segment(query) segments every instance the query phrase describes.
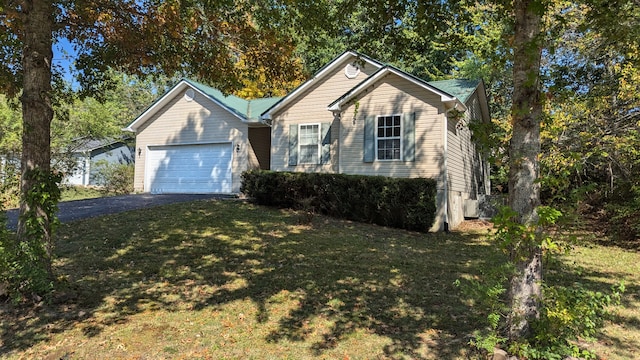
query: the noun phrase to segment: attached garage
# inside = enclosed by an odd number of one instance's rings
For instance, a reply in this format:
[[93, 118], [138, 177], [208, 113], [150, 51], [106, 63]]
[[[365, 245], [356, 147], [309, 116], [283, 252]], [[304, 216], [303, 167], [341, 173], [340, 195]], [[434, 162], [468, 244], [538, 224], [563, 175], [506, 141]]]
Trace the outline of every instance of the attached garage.
[[216, 144], [180, 145], [158, 146], [148, 146], [147, 163], [145, 185], [145, 192], [158, 193], [232, 193], [232, 143], [218, 143]]
[[231, 95], [226, 95], [215, 89], [199, 83], [183, 79], [134, 120], [126, 129], [136, 134], [134, 191], [156, 193], [209, 193], [238, 194], [241, 188], [242, 173], [249, 169], [261, 168], [268, 169], [270, 158], [270, 126], [260, 118], [260, 114], [280, 99], [276, 98], [245, 100]]

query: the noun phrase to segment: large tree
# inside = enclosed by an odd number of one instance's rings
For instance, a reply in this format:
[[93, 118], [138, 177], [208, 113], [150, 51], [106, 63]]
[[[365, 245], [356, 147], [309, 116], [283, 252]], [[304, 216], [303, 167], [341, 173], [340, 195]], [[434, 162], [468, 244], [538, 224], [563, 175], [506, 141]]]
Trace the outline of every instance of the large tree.
[[[57, 1], [37, 0], [0, 0], [0, 81], [0, 92], [13, 96], [20, 94], [23, 116], [20, 217], [17, 234], [18, 244], [35, 244], [34, 261], [51, 274], [52, 225], [55, 215], [47, 194], [47, 182], [56, 181], [50, 174], [52, 103], [52, 47], [55, 40], [65, 38], [73, 45], [78, 54], [76, 61], [79, 83], [83, 92], [90, 95], [100, 91], [109, 68], [142, 75], [161, 73], [166, 75], [185, 74], [210, 83], [226, 91], [241, 87], [242, 72], [234, 66], [241, 56], [247, 68], [258, 67], [269, 69], [266, 79], [283, 82], [291, 75], [293, 43], [268, 22], [259, 22], [252, 14], [265, 11], [258, 2], [180, 0], [61, 0]], [[25, 246], [20, 245], [14, 248], [25, 250]]]
[[[502, 141], [495, 150], [497, 182], [509, 191], [509, 207], [517, 211], [516, 220], [535, 229], [537, 215], [535, 209], [540, 202], [542, 186], [550, 196], [565, 195], [579, 183], [567, 184], [563, 178], [584, 179], [587, 167], [598, 165], [604, 171], [606, 165], [621, 159], [618, 165], [630, 168], [637, 164], [633, 150], [637, 132], [638, 100], [633, 86], [637, 67], [637, 45], [640, 11], [636, 1], [607, 2], [591, 0], [577, 2], [561, 1], [471, 1], [465, 8], [470, 13], [472, 22], [465, 27], [467, 35], [462, 38], [470, 56], [456, 62], [456, 72], [464, 76], [480, 76], [485, 78], [492, 101], [492, 117], [496, 125], [486, 138]], [[537, 318], [543, 277], [540, 244], [513, 239], [508, 251], [517, 270], [509, 285], [509, 306], [513, 311], [508, 315], [507, 334], [514, 341], [527, 335], [531, 322]], [[625, 134], [624, 139], [616, 138], [614, 132]], [[620, 21], [613, 21], [620, 14], [625, 14]]]
[[461, 33], [456, 30], [458, 25], [466, 22], [467, 18], [461, 6], [462, 2], [433, 0], [424, 1], [404, 0], [391, 2], [376, 0], [341, 0], [337, 1], [281, 1], [281, 6], [273, 7], [280, 10], [270, 14], [279, 23], [286, 23], [297, 46], [296, 54], [302, 59], [308, 73], [315, 72], [343, 51], [350, 50], [356, 51], [381, 61], [395, 65], [419, 77], [430, 80], [449, 75], [453, 67], [453, 60], [464, 55], [464, 49], [459, 46], [458, 39]]
[[[518, 215], [518, 221], [524, 224], [535, 224], [537, 220], [536, 208], [540, 205], [540, 187], [538, 181], [539, 171], [538, 158], [540, 151], [540, 131], [542, 112], [542, 101], [540, 91], [540, 66], [543, 44], [542, 23], [545, 7], [543, 0], [514, 0], [515, 19], [513, 47], [513, 89], [511, 113], [512, 135], [509, 150], [509, 191], [508, 204]], [[541, 247], [533, 242], [520, 242], [511, 248], [510, 255], [516, 269], [515, 275], [510, 280], [509, 294], [511, 311], [508, 317], [508, 334], [511, 339], [516, 339], [527, 334], [530, 321], [539, 316], [539, 300], [541, 296], [542, 268]]]

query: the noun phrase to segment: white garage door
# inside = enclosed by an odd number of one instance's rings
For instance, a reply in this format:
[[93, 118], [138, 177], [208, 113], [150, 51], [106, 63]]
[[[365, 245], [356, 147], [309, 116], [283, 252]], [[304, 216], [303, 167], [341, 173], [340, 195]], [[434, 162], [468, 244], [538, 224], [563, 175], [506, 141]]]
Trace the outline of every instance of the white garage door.
[[232, 151], [231, 142], [221, 144], [184, 145], [156, 146], [149, 147], [146, 169], [145, 190], [152, 193], [230, 193], [232, 189], [232, 173], [231, 169]]

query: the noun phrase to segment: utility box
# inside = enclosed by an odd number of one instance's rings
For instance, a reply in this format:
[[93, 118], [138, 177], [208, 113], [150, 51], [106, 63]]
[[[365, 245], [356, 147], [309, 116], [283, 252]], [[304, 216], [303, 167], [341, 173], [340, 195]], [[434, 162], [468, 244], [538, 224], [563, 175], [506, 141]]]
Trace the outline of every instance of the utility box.
[[465, 199], [463, 203], [463, 207], [464, 217], [467, 218], [478, 218], [479, 216], [479, 207], [478, 200], [466, 199]]

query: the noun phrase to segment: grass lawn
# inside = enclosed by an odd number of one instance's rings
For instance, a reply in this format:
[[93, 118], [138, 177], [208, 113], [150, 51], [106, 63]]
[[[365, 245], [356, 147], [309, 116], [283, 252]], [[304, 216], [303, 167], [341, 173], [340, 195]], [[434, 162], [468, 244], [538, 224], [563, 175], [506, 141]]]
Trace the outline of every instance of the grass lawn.
[[[505, 260], [492, 252], [483, 235], [471, 233], [422, 234], [316, 216], [310, 225], [300, 225], [297, 213], [261, 207], [238, 201], [203, 201], [147, 209], [66, 224], [59, 227], [55, 266], [64, 284], [49, 303], [27, 309], [0, 304], [0, 357], [14, 359], [316, 359], [451, 359], [472, 357], [467, 341], [485, 315], [453, 284], [457, 278], [480, 276], [487, 267]], [[630, 359], [640, 352], [640, 254], [611, 247], [580, 247], [551, 272], [551, 278], [563, 282], [580, 281], [592, 289], [607, 289], [619, 279], [626, 278], [627, 289], [622, 306], [614, 308], [614, 322], [607, 324], [605, 336], [594, 346], [608, 359]]]
[[106, 195], [98, 189], [93, 187], [73, 186], [66, 186], [62, 188], [61, 195], [61, 201], [67, 201], [88, 199], [102, 197]]

